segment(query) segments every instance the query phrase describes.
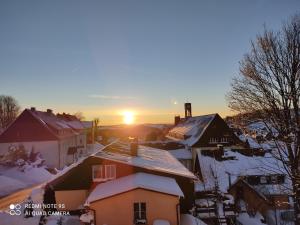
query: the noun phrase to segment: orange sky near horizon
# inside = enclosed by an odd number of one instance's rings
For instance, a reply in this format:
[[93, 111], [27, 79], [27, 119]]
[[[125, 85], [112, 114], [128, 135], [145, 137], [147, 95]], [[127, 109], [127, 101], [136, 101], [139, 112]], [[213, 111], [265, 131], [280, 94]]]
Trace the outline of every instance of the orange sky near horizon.
[[[161, 123], [172, 124], [174, 121], [174, 116], [177, 115], [184, 117], [184, 108], [183, 104], [177, 104], [169, 110], [151, 108], [125, 107], [119, 107], [110, 108], [96, 107], [73, 105], [68, 106], [64, 105], [50, 105], [46, 106], [32, 105], [28, 106], [22, 105], [22, 108], [30, 108], [31, 106], [35, 106], [37, 110], [45, 111], [49, 108], [53, 110], [54, 114], [66, 112], [64, 113], [75, 114], [76, 112], [80, 112], [84, 115], [84, 120], [92, 120], [95, 118], [100, 118], [100, 125], [113, 125], [124, 124], [124, 112], [126, 111], [133, 112], [134, 118], [133, 124], [153, 123], [151, 124]], [[192, 115], [196, 116], [214, 113], [218, 113], [222, 117], [234, 114], [229, 108], [225, 107], [223, 109], [214, 107], [210, 107], [202, 108], [192, 103]]]

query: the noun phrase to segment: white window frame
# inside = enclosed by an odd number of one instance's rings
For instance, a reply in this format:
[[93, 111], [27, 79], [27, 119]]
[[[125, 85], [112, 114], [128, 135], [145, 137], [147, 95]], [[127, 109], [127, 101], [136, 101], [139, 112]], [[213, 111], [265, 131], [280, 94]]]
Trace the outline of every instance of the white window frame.
[[218, 138], [217, 138], [213, 137], [215, 138], [210, 138], [209, 141], [210, 144], [214, 144], [218, 143]]
[[227, 137], [222, 137], [220, 142], [223, 143], [228, 143], [229, 141]]
[[[92, 168], [92, 173], [93, 181], [98, 182], [106, 181], [116, 179], [116, 165], [93, 165]], [[100, 174], [100, 176], [95, 177], [95, 174], [97, 170], [97, 174]]]

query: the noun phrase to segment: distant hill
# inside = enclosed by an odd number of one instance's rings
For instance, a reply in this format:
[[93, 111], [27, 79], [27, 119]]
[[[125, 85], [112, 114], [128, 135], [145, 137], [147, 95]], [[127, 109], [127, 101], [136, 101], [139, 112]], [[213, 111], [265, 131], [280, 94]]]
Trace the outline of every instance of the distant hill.
[[105, 139], [110, 138], [121, 138], [134, 137], [138, 137], [139, 140], [144, 141], [150, 141], [163, 140], [168, 130], [170, 129], [171, 125], [163, 124], [141, 124], [137, 125], [120, 125], [104, 126], [100, 126], [99, 129], [99, 136], [100, 136]]

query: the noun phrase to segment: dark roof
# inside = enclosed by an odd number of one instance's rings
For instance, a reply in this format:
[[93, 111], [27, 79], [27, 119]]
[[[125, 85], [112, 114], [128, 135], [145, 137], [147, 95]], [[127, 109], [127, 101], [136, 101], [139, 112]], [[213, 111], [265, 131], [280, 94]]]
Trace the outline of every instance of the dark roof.
[[60, 118], [59, 118], [50, 111], [45, 112], [32, 109], [25, 109], [11, 125], [5, 130], [1, 133], [0, 138], [0, 143], [20, 142], [37, 141], [45, 141], [62, 139], [70, 136], [77, 135], [77, 132], [72, 127], [68, 125], [68, 122]]

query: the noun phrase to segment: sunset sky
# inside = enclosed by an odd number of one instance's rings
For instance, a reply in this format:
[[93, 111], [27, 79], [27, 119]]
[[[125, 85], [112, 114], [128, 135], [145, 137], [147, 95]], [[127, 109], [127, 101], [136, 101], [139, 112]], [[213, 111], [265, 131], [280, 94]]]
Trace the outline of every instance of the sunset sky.
[[57, 112], [65, 112], [74, 113], [80, 110], [88, 120], [99, 116], [101, 124], [114, 124], [121, 123], [125, 111], [134, 112], [136, 123], [158, 123], [173, 122], [174, 113], [183, 115], [183, 104], [186, 100], [192, 103], [193, 115], [197, 115], [218, 112], [222, 117], [231, 113], [226, 105], [225, 94], [229, 91], [231, 78], [238, 73], [238, 62], [249, 49], [251, 39], [263, 30], [263, 25], [276, 29], [280, 27], [281, 23], [300, 9], [300, 1], [264, 0], [224, 0], [191, 1], [160, 0], [80, 1], [28, 1], [0, 0], [0, 94], [10, 95], [16, 98], [23, 108], [34, 106], [38, 109], [43, 110], [50, 108]]

